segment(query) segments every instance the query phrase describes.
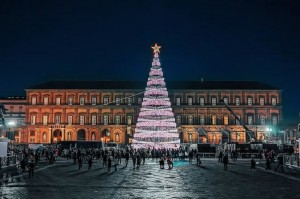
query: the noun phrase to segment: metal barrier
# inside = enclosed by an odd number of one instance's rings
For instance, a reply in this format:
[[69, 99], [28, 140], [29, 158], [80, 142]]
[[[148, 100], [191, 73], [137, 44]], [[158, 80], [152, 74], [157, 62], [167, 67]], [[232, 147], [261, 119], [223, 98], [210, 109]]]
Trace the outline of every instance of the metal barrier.
[[287, 165], [296, 166], [300, 166], [299, 163], [299, 158], [298, 154], [293, 154], [291, 155], [283, 155], [284, 164]]
[[1, 157], [0, 160], [1, 160], [0, 163], [0, 168], [6, 167], [18, 164], [23, 158], [23, 154], [16, 154], [14, 155], [5, 157]]

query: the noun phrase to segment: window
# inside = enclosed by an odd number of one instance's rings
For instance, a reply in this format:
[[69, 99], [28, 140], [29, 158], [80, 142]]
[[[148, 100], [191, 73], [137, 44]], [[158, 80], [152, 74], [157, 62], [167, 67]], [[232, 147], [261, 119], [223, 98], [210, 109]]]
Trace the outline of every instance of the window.
[[264, 106], [264, 98], [262, 97], [260, 97], [260, 105], [263, 106]]
[[217, 118], [214, 114], [214, 116], [212, 116], [212, 125], [216, 125], [217, 121], [216, 123], [217, 119]]
[[84, 105], [85, 101], [84, 97], [80, 97], [80, 105]]
[[200, 97], [200, 105], [203, 106], [204, 106], [204, 97]]
[[116, 133], [115, 138], [115, 142], [119, 142], [120, 141], [119, 138], [119, 133]]
[[176, 105], [178, 105], [179, 107], [181, 99], [180, 98], [176, 98]]
[[108, 104], [109, 98], [108, 97], [104, 97], [103, 100], [103, 102], [106, 106]]
[[56, 115], [55, 118], [55, 124], [60, 124], [60, 115]]
[[115, 102], [116, 100], [116, 105], [120, 105], [120, 97], [116, 97], [116, 99]]
[[70, 133], [69, 131], [67, 134], [67, 140], [70, 141], [71, 141], [72, 135], [71, 131]]
[[36, 116], [34, 115], [32, 115], [31, 118], [31, 125], [35, 125], [36, 120]]
[[248, 125], [252, 125], [253, 123], [253, 117], [254, 116], [250, 115], [248, 117]]
[[278, 121], [278, 120], [277, 116], [272, 116], [272, 123], [273, 125], [277, 125]]
[[248, 97], [248, 104], [249, 106], [252, 105], [252, 97]]
[[228, 116], [226, 114], [223, 119], [224, 121], [223, 120], [224, 124], [224, 125], [228, 125]]
[[190, 115], [188, 117], [188, 124], [193, 124], [193, 117], [194, 116]]
[[239, 106], [240, 104], [240, 98], [238, 97], [236, 97], [235, 100], [236, 105]]
[[61, 99], [62, 98], [58, 97], [56, 99], [56, 105], [60, 105]]
[[47, 133], [45, 131], [42, 136], [43, 143], [44, 142], [48, 141], [47, 140]]
[[260, 116], [260, 123], [261, 125], [265, 125], [266, 124], [265, 120], [266, 122], [266, 117], [264, 116]]
[[214, 97], [212, 97], [212, 105], [215, 106], [216, 104], [216, 98]]
[[92, 97], [92, 103], [91, 101], [92, 105], [96, 105], [97, 98], [96, 97]]
[[92, 115], [92, 125], [96, 125], [97, 116], [96, 115]]
[[177, 124], [181, 124], [181, 115], [177, 115], [176, 118], [176, 120]]
[[72, 125], [73, 118], [72, 115], [68, 115], [68, 125]]
[[85, 118], [84, 115], [80, 115], [80, 125], [84, 125], [84, 124], [85, 120], [84, 122]]
[[48, 121], [48, 117], [49, 116], [45, 115], [43, 117], [43, 125], [47, 125]]
[[228, 105], [228, 98], [226, 97], [223, 98], [224, 103]]
[[190, 97], [188, 99], [188, 105], [192, 105], [193, 101], [193, 99], [194, 98]]
[[142, 98], [138, 98], [138, 104], [141, 104], [142, 102]]
[[36, 105], [36, 97], [32, 97], [32, 105]]
[[94, 141], [95, 141], [95, 132], [92, 132], [91, 136], [91, 140]]
[[44, 97], [44, 105], [48, 105], [49, 101], [49, 98], [48, 97]]
[[131, 105], [132, 103], [132, 98], [130, 97], [127, 99], [128, 105]]
[[203, 125], [205, 124], [205, 116], [204, 115], [200, 115], [200, 124]]
[[271, 101], [273, 106], [276, 106], [277, 102], [276, 98], [274, 97], [272, 97]]
[[72, 97], [68, 97], [68, 105], [72, 105], [73, 103], [73, 98]]
[[130, 125], [132, 124], [132, 117], [133, 116], [129, 115], [127, 117], [127, 124]]
[[120, 115], [116, 115], [118, 116], [115, 116], [115, 124], [119, 125], [120, 123]]
[[30, 131], [30, 136], [33, 136], [31, 137], [35, 136], [35, 131], [33, 130]]
[[104, 120], [104, 125], [107, 125], [108, 123], [108, 115], [104, 115], [103, 122]]

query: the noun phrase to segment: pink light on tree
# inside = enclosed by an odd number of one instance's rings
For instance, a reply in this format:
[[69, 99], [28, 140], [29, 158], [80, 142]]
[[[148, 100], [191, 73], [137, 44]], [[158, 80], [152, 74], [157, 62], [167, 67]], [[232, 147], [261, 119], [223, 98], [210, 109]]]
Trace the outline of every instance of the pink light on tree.
[[152, 66], [150, 70], [147, 86], [145, 90], [144, 96], [137, 122], [134, 137], [132, 144], [133, 148], [179, 148], [180, 144], [180, 141], [176, 126], [174, 115], [172, 111], [171, 104], [163, 75], [159, 58], [160, 49], [161, 47], [156, 44], [151, 48], [153, 49], [154, 57], [152, 62]]

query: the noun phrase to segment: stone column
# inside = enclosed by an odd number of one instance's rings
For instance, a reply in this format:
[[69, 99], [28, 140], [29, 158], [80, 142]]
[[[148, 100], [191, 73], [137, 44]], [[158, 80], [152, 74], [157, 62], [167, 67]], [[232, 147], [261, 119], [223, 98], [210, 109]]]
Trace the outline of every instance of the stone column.
[[49, 137], [49, 142], [51, 145], [52, 141], [52, 128], [49, 128], [49, 134], [48, 139]]

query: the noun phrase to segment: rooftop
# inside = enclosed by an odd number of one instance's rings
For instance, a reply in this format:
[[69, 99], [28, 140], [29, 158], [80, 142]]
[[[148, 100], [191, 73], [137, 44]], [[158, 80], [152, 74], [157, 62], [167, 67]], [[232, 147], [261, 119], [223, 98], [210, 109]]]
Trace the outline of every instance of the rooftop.
[[[166, 84], [168, 89], [181, 90], [278, 90], [278, 89], [269, 85], [256, 81], [167, 81]], [[26, 89], [26, 90], [33, 89], [145, 89], [146, 85], [146, 81], [49, 81]]]

